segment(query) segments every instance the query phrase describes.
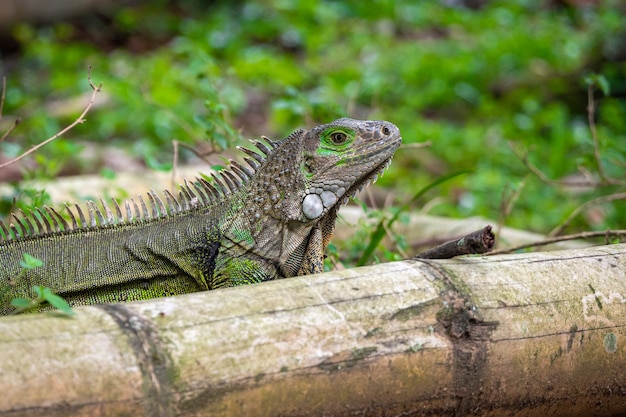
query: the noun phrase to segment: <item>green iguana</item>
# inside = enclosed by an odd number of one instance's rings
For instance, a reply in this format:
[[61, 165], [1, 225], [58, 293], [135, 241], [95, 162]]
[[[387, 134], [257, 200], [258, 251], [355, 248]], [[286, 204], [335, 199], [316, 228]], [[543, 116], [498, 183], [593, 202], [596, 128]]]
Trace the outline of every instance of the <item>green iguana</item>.
[[[9, 301], [15, 297], [31, 297], [34, 285], [48, 287], [74, 305], [140, 300], [322, 272], [324, 251], [332, 234], [339, 207], [385, 169], [402, 140], [397, 126], [384, 121], [362, 121], [344, 118], [309, 130], [297, 130], [282, 141], [252, 141], [258, 150], [239, 148], [249, 156], [245, 160], [248, 166], [231, 161], [229, 168], [213, 176], [213, 182], [201, 178], [182, 184], [177, 197], [164, 190], [165, 203], [152, 189], [145, 198], [125, 202], [125, 217], [115, 199], [112, 209], [101, 199], [102, 209], [87, 201], [87, 216], [78, 205], [68, 209], [65, 217], [51, 207], [38, 208], [29, 213], [13, 214], [11, 224], [0, 224], [0, 315], [13, 311]], [[43, 261], [44, 266], [25, 270], [20, 265], [25, 253]]]

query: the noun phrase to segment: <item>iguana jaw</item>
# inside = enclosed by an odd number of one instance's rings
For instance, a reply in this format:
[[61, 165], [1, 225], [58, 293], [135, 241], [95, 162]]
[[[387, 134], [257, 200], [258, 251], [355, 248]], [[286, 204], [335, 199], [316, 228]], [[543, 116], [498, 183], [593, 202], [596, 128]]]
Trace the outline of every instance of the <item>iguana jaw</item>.
[[343, 197], [339, 200], [338, 204], [344, 205], [347, 204], [350, 198], [353, 198], [366, 187], [370, 185], [370, 183], [375, 183], [379, 177], [383, 175], [385, 170], [388, 168], [391, 163], [392, 158], [391, 157], [374, 169], [361, 181], [355, 184], [347, 190]]

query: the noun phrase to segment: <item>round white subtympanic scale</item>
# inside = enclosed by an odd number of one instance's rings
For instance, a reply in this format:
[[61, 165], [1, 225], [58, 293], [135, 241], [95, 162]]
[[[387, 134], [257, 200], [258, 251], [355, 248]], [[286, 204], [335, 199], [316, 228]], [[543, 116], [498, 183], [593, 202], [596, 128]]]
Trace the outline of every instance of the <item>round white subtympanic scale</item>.
[[316, 194], [307, 194], [302, 203], [302, 210], [305, 216], [309, 219], [313, 220], [319, 218], [322, 214], [324, 209], [324, 205], [320, 196]]
[[337, 201], [338, 199], [336, 195], [331, 191], [323, 191], [320, 196], [323, 204], [326, 208], [333, 206]]

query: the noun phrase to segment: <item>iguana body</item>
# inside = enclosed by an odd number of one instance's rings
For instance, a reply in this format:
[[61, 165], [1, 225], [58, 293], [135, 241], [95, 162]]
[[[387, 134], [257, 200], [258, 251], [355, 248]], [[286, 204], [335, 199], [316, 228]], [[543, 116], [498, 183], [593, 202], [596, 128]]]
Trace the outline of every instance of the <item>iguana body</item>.
[[[11, 312], [10, 300], [15, 297], [31, 297], [33, 285], [46, 286], [73, 305], [139, 300], [320, 272], [323, 268], [323, 253], [332, 233], [339, 205], [383, 171], [402, 140], [398, 129], [389, 122], [340, 119], [333, 123], [295, 132], [282, 141], [254, 142], [259, 151], [243, 149], [250, 157], [245, 160], [251, 168], [235, 163], [215, 177], [214, 185], [202, 179], [182, 185], [178, 198], [165, 191], [165, 203], [153, 192], [147, 193], [148, 204], [141, 198], [125, 205], [125, 218], [116, 202], [112, 210], [102, 201], [103, 209], [88, 201], [87, 216], [77, 207], [68, 210], [67, 221], [51, 208], [38, 209], [33, 213], [13, 216], [11, 225], [0, 224], [0, 293], [0, 314]], [[45, 262], [43, 266], [27, 270], [19, 266], [25, 252]]]

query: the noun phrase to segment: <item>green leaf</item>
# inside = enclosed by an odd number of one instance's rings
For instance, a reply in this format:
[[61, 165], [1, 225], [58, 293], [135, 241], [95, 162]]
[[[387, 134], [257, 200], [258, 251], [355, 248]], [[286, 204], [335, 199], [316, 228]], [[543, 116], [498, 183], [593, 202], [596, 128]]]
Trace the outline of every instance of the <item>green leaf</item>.
[[24, 260], [20, 261], [20, 266], [25, 269], [32, 269], [43, 266], [43, 261], [40, 260], [27, 253], [23, 253], [23, 259]]
[[44, 300], [43, 294], [46, 287], [42, 286], [33, 286], [33, 290], [36, 294], [38, 299]]
[[607, 79], [603, 75], [599, 75], [597, 81], [598, 85], [605, 96], [609, 96], [610, 94], [610, 86]]
[[61, 297], [53, 293], [49, 288], [45, 287], [43, 290], [43, 298], [47, 301], [54, 307], [63, 312], [70, 315], [74, 315], [75, 313], [65, 300]]
[[596, 87], [602, 91], [605, 96], [610, 96], [610, 86], [608, 81], [604, 75], [598, 74], [592, 74], [585, 77], [584, 80], [587, 85], [595, 88]]
[[31, 305], [31, 300], [24, 298], [15, 298], [11, 300], [11, 305], [19, 309], [26, 309], [30, 307]]

